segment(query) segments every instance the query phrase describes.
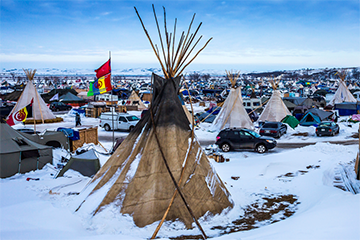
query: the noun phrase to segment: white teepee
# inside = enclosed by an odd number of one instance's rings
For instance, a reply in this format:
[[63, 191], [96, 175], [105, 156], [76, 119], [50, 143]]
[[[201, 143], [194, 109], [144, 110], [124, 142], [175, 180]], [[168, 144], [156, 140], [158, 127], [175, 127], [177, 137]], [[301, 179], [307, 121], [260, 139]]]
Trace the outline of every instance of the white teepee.
[[290, 112], [284, 103], [281, 97], [280, 91], [275, 89], [277, 89], [277, 83], [272, 82], [273, 88], [274, 90], [272, 95], [265, 107], [258, 120], [258, 122], [272, 121], [277, 122], [281, 121], [284, 117], [291, 114]]
[[330, 100], [329, 105], [331, 105], [333, 106], [338, 103], [347, 102], [357, 102], [356, 98], [353, 96], [347, 87], [344, 80], [345, 80], [346, 74], [345, 72], [341, 73], [338, 73], [340, 78], [339, 82], [339, 86], [332, 99]]
[[133, 90], [129, 98], [127, 99], [126, 104], [127, 105], [136, 105], [138, 106], [138, 110], [142, 110], [147, 109], [147, 108], [135, 91]]
[[36, 70], [30, 71], [32, 70], [24, 70], [29, 80], [20, 97], [17, 102], [17, 103], [10, 113], [9, 116], [13, 113], [18, 111], [22, 109], [31, 103], [32, 103], [32, 117], [29, 117], [29, 119], [42, 120], [44, 123], [44, 120], [50, 119], [54, 119], [56, 118], [37, 91], [32, 81], [35, 74]]
[[241, 93], [241, 87], [234, 88], [239, 74], [238, 72], [237, 77], [234, 76], [234, 74], [227, 72], [227, 74], [232, 84], [230, 92], [223, 105], [219, 113], [215, 119], [211, 127], [212, 130], [221, 130], [225, 128], [241, 128], [254, 129], [254, 126], [247, 112], [244, 107], [242, 98]]

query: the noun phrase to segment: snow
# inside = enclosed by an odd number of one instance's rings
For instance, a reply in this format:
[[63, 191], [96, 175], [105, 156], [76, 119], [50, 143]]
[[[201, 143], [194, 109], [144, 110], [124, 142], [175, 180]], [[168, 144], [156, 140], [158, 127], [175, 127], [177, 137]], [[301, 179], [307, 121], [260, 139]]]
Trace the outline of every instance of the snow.
[[[230, 192], [235, 207], [215, 216], [204, 215], [199, 220], [206, 234], [216, 240], [225, 239], [259, 240], [264, 239], [286, 240], [291, 239], [307, 239], [326, 240], [339, 239], [356, 240], [360, 238], [358, 233], [360, 210], [360, 194], [354, 194], [334, 187], [334, 176], [340, 164], [348, 165], [353, 168], [355, 158], [359, 148], [357, 144], [347, 145], [334, 144], [328, 141], [343, 141], [356, 140], [350, 136], [358, 131], [359, 123], [340, 122], [340, 133], [333, 137], [315, 137], [315, 127], [299, 127], [293, 130], [288, 126], [288, 133], [276, 141], [280, 143], [315, 143], [305, 147], [288, 149], [276, 148], [264, 154], [259, 154], [253, 151], [244, 150], [220, 154], [231, 161], [219, 163], [209, 158], [211, 164]], [[62, 177], [55, 179], [57, 172], [56, 165], [47, 164], [43, 169], [23, 174], [19, 174], [0, 180], [0, 240], [19, 239], [35, 240], [66, 239], [108, 240], [117, 239], [149, 239], [159, 222], [157, 222], [143, 228], [136, 227], [130, 215], [121, 215], [113, 204], [94, 216], [89, 212], [104, 196], [105, 192], [96, 192], [89, 197], [90, 203], [85, 203], [78, 213], [74, 211], [97, 183], [88, 185], [91, 179], [73, 171], [69, 171]], [[289, 207], [294, 213], [285, 219], [282, 212], [273, 215], [271, 220], [257, 222], [254, 229], [221, 235], [224, 230], [212, 228], [216, 226], [231, 226], [235, 220], [241, 219], [247, 207], [256, 202], [262, 203], [265, 197], [291, 195], [297, 200]], [[162, 239], [184, 235], [198, 235], [200, 231], [195, 227], [187, 231], [183, 224], [178, 222], [165, 222], [158, 235]], [[74, 117], [63, 113], [64, 122], [36, 125], [37, 131], [75, 126]], [[209, 125], [201, 123], [195, 130], [197, 141], [214, 140], [218, 132], [208, 132]], [[61, 156], [70, 157], [66, 150], [54, 149], [54, 163], [60, 162]], [[99, 120], [90, 118], [82, 117], [82, 126], [98, 126]], [[109, 137], [113, 134], [98, 128], [99, 137]], [[83, 148], [95, 147], [98, 152], [106, 152], [101, 146], [86, 144]], [[110, 155], [98, 154], [102, 166]], [[109, 150], [112, 146], [111, 139], [100, 143]], [[115, 137], [126, 136], [127, 132], [115, 131]], [[308, 136], [296, 136], [292, 134], [308, 132]], [[130, 167], [136, 170], [138, 160]], [[23, 128], [22, 124], [14, 128]], [[208, 185], [211, 189], [211, 178]], [[270, 224], [273, 219], [278, 221]]]

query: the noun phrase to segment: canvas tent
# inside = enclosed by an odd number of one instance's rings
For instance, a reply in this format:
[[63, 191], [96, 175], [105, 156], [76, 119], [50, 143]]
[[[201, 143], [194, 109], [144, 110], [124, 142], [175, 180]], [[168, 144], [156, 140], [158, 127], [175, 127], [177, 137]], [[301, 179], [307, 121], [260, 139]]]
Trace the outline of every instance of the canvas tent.
[[91, 149], [81, 154], [72, 156], [68, 162], [62, 169], [56, 177], [60, 177], [64, 175], [64, 174], [67, 170], [71, 169], [78, 172], [84, 176], [86, 176], [91, 177], [95, 175], [100, 168], [100, 164], [99, 159], [96, 154], [94, 149]]
[[271, 97], [267, 103], [258, 120], [258, 122], [262, 122], [269, 121], [279, 122], [285, 117], [292, 114], [290, 112], [282, 100], [281, 95], [279, 90], [276, 90], [278, 84], [273, 81], [272, 83], [274, 91]]
[[75, 95], [70, 92], [65, 93], [67, 94], [62, 95], [59, 97], [59, 101], [63, 102], [64, 103], [77, 103], [84, 102], [84, 99], [80, 98], [79, 97]]
[[230, 92], [225, 101], [219, 113], [216, 117], [212, 124], [211, 129], [214, 130], [221, 130], [225, 128], [241, 128], [254, 129], [254, 126], [243, 104], [241, 93], [241, 87], [234, 88], [240, 73], [236, 75], [227, 71], [227, 75], [231, 83], [231, 87]]
[[147, 108], [140, 98], [136, 93], [133, 89], [133, 91], [131, 93], [130, 97], [127, 99], [125, 105], [128, 106], [137, 106], [138, 111], [139, 110], [143, 110], [147, 109]]
[[[179, 64], [161, 63], [168, 68], [162, 67], [165, 78], [152, 74], [153, 96], [150, 108], [128, 136], [95, 176], [85, 191], [86, 195], [77, 211], [90, 211], [96, 217], [98, 213], [115, 207], [120, 214], [129, 214], [137, 226], [142, 227], [163, 219], [170, 221], [181, 221], [190, 229], [194, 221], [199, 227], [197, 219], [205, 214], [217, 214], [233, 206], [229, 193], [207, 158], [195, 136], [178, 97], [183, 68], [175, 69]], [[169, 59], [183, 62], [185, 52], [176, 58], [169, 55]], [[190, 45], [193, 40], [189, 40], [180, 44]], [[166, 49], [172, 49], [171, 45]], [[183, 63], [184, 68], [188, 64]]]
[[356, 103], [357, 101], [356, 99], [351, 93], [348, 89], [345, 83], [346, 72], [339, 73], [338, 71], [339, 78], [340, 76], [339, 84], [338, 88], [334, 95], [332, 99], [330, 100], [329, 105], [333, 106], [336, 104], [346, 102], [351, 102]]
[[33, 116], [28, 119], [41, 120], [43, 124], [45, 120], [52, 119], [56, 118], [39, 94], [34, 86], [32, 81], [34, 77], [36, 70], [33, 71], [29, 70], [24, 70], [29, 80], [26, 86], [16, 104], [10, 113], [9, 116], [13, 113], [15, 113], [28, 105], [32, 102], [32, 115]]
[[320, 109], [312, 108], [313, 109], [309, 109], [304, 116], [300, 121], [300, 125], [304, 126], [308, 126], [317, 125], [323, 121], [330, 120], [331, 116], [335, 113], [326, 111]]
[[0, 178], [4, 178], [9, 177], [17, 173], [23, 173], [42, 168], [47, 163], [52, 163], [52, 147], [39, 144], [28, 139], [19, 133], [7, 124], [5, 123], [0, 123], [0, 135], [1, 139], [0, 146]]

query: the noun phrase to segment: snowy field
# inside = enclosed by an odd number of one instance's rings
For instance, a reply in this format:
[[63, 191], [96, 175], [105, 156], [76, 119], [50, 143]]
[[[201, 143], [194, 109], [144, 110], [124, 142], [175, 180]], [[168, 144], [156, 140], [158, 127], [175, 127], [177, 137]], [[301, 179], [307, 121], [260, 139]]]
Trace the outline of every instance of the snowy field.
[[[209, 159], [230, 192], [234, 204], [234, 208], [219, 215], [202, 217], [200, 222], [207, 235], [214, 239], [241, 239], [245, 240], [268, 239], [284, 240], [293, 239], [324, 239], [328, 240], [337, 239], [356, 240], [360, 239], [358, 231], [360, 217], [360, 194], [355, 195], [336, 187], [336, 176], [342, 168], [353, 170], [355, 157], [358, 151], [358, 145], [339, 145], [326, 142], [354, 140], [351, 135], [357, 132], [359, 124], [340, 123], [340, 133], [334, 137], [315, 137], [315, 127], [299, 127], [294, 130], [289, 129], [287, 134], [281, 137], [277, 142], [316, 142], [318, 144], [301, 148], [287, 149], [276, 148], [264, 154], [259, 154], [253, 151], [241, 151], [222, 153], [228, 161], [221, 164]], [[54, 179], [58, 170], [48, 163], [43, 169], [24, 174], [18, 174], [12, 177], [0, 180], [0, 240], [15, 239], [25, 240], [76, 239], [98, 240], [103, 239], [149, 239], [156, 228], [157, 223], [141, 228], [135, 226], [130, 216], [120, 214], [110, 208], [92, 217], [75, 211], [83, 199], [83, 191], [90, 179], [70, 170], [62, 177]], [[162, 240], [179, 236], [200, 235], [197, 227], [187, 231], [181, 223], [176, 222], [164, 224], [158, 235]], [[55, 129], [59, 127], [75, 127], [74, 115], [63, 114], [64, 122], [52, 124], [37, 125], [36, 130]], [[196, 133], [198, 140], [214, 140], [218, 132], [208, 132], [208, 124], [201, 124]], [[99, 120], [82, 117], [82, 126], [98, 126]], [[65, 152], [59, 149], [53, 150], [54, 162], [58, 161]], [[99, 138], [103, 136], [112, 136], [112, 132], [107, 132], [98, 128]], [[112, 145], [112, 141], [105, 141], [101, 143], [108, 151]], [[115, 138], [126, 136], [127, 132], [115, 131]], [[101, 164], [106, 163], [107, 155], [99, 154]], [[293, 136], [293, 133], [308, 132], [308, 136]], [[106, 152], [101, 146], [94, 146], [98, 152]], [[203, 110], [196, 106], [195, 112]], [[138, 116], [141, 112], [131, 112]], [[83, 147], [94, 147], [91, 144]], [[24, 127], [19, 125], [14, 128]]]

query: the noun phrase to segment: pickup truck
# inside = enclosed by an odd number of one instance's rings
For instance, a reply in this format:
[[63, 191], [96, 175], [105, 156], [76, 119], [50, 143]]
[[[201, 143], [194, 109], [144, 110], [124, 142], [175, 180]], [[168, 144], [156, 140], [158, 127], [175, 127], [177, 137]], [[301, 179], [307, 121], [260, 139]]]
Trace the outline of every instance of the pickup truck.
[[134, 127], [139, 121], [140, 119], [137, 117], [133, 115], [126, 113], [117, 113], [105, 112], [100, 115], [100, 127], [102, 127], [107, 131], [108, 131], [112, 130], [112, 126], [114, 126], [114, 130], [126, 130], [131, 131]]

